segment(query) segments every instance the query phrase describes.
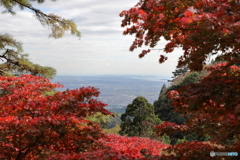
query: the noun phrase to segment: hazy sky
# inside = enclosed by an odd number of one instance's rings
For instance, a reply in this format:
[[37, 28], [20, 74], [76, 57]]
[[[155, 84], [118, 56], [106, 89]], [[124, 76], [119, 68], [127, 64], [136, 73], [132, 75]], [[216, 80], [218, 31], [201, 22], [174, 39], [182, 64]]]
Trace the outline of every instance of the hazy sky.
[[[82, 35], [81, 39], [78, 38], [67, 33], [63, 38], [59, 39], [47, 38], [51, 31], [46, 27], [45, 29], [35, 17], [34, 17], [32, 12], [28, 10], [19, 11], [16, 15], [13, 16], [9, 14], [1, 14], [0, 17], [1, 24], [0, 29], [0, 34], [9, 33], [16, 39], [23, 43], [24, 51], [29, 54], [32, 61], [41, 65], [54, 67], [57, 71], [57, 75], [104, 75], [102, 74], [119, 75], [133, 74], [144, 75], [153, 75], [167, 77], [171, 77], [176, 65], [177, 59], [181, 52], [180, 50], [174, 52], [168, 55], [169, 59], [165, 64], [159, 64], [158, 61], [161, 51], [155, 50], [142, 59], [138, 59], [138, 55], [141, 51], [140, 49], [133, 52], [129, 52], [129, 48], [135, 36], [123, 36], [122, 33], [124, 29], [120, 27], [122, 18], [119, 17], [119, 13], [124, 10], [128, 10], [136, 4], [139, 0], [59, 0], [56, 2], [51, 2], [50, 0], [43, 4], [33, 6], [47, 13], [54, 13], [68, 19], [73, 19], [76, 23]], [[163, 41], [159, 43], [157, 48], [163, 48], [166, 42]], [[0, 8], [1, 12], [4, 8]]]

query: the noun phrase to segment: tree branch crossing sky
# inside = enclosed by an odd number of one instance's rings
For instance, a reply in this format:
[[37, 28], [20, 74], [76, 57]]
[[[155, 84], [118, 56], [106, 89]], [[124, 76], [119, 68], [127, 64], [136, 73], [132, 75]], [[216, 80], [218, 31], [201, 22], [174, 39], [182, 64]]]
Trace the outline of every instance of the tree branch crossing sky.
[[[30, 55], [30, 60], [41, 65], [54, 67], [57, 71], [57, 75], [126, 75], [130, 74], [139, 75], [151, 75], [160, 76], [168, 78], [172, 76], [172, 73], [175, 69], [177, 62], [177, 58], [180, 54], [182, 50], [176, 50], [175, 52], [168, 55], [169, 59], [163, 64], [158, 64], [159, 55], [163, 52], [160, 50], [154, 50], [143, 58], [139, 60], [138, 55], [141, 51], [141, 49], [131, 52], [128, 50], [134, 39], [134, 36], [123, 36], [122, 33], [125, 29], [120, 26], [123, 18], [119, 17], [119, 13], [124, 10], [127, 10], [137, 4], [138, 0], [83, 0], [79, 1], [75, 0], [59, 0], [55, 2], [47, 1], [40, 5], [34, 3], [34, 7], [39, 9], [46, 13], [54, 13], [68, 19], [73, 19], [78, 26], [78, 30], [80, 30], [82, 35], [81, 39], [78, 38], [67, 33], [63, 38], [59, 39], [48, 38], [48, 36], [51, 32], [48, 28], [44, 28], [40, 23], [33, 15], [31, 11], [26, 9], [21, 11], [16, 7], [17, 15], [5, 14], [1, 14], [0, 19], [1, 23], [0, 30], [2, 34], [8, 33], [23, 44], [24, 51]], [[165, 40], [158, 44], [157, 49], [164, 48]], [[4, 9], [0, 7], [0, 12]]]

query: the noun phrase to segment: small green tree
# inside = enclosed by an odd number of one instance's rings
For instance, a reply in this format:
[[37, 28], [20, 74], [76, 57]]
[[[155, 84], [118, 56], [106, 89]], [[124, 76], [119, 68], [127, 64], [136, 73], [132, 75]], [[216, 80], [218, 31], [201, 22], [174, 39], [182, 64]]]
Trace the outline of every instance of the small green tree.
[[121, 128], [120, 132], [118, 132], [122, 135], [135, 136], [150, 136], [153, 134], [154, 134], [152, 127], [156, 125], [161, 123], [161, 121], [154, 113], [154, 106], [148, 102], [146, 98], [139, 96], [138, 97], [134, 99], [132, 103], [128, 105], [126, 111], [121, 117], [122, 122], [120, 126]]

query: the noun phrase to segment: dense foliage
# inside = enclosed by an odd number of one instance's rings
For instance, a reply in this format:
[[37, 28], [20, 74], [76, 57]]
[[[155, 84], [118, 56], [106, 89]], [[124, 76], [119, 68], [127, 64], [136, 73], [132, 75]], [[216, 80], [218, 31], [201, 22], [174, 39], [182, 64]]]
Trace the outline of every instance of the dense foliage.
[[[177, 131], [182, 131], [187, 133], [191, 133], [195, 132], [201, 135], [208, 135], [212, 138], [209, 140], [213, 143], [218, 144], [225, 147], [218, 148], [220, 147], [214, 148], [202, 142], [192, 142], [186, 143], [167, 149], [168, 153], [175, 152], [179, 158], [184, 156], [194, 158], [192, 153], [196, 153], [202, 154], [201, 158], [209, 158], [209, 149], [220, 152], [240, 152], [240, 144], [239, 146], [240, 139], [239, 126], [240, 128], [239, 118], [240, 114], [239, 109], [240, 100], [239, 98], [240, 92], [239, 88], [240, 84], [239, 74], [240, 76], [240, 67], [233, 66], [228, 68], [226, 62], [207, 69], [212, 72], [197, 84], [189, 84], [182, 87], [176, 91], [169, 91], [169, 96], [173, 101], [173, 105], [175, 110], [189, 116], [190, 117], [186, 124], [187, 125], [180, 125], [168, 122], [163, 123], [157, 127], [157, 132], [160, 136], [164, 133], [170, 134]], [[187, 149], [191, 149], [191, 152], [187, 153]], [[201, 147], [201, 152], [196, 150]], [[237, 157], [232, 157], [233, 160]]]
[[187, 118], [188, 117], [183, 117], [182, 114], [180, 114], [173, 110], [172, 102], [170, 98], [169, 98], [167, 94], [169, 91], [176, 90], [187, 84], [195, 83], [199, 83], [200, 80], [203, 76], [203, 74], [199, 72], [193, 72], [191, 73], [185, 73], [185, 75], [180, 75], [175, 79], [173, 80], [172, 84], [168, 87], [165, 86], [167, 85], [163, 85], [158, 98], [159, 99], [154, 102], [154, 106], [155, 112], [161, 120], [173, 122], [179, 124], [183, 124], [186, 122]]
[[[175, 110], [191, 116], [187, 123], [189, 127], [189, 130], [194, 130], [201, 134], [207, 133], [211, 136], [214, 137], [214, 141], [219, 143], [223, 141], [223, 145], [228, 145], [227, 140], [237, 138], [235, 139], [239, 139], [239, 132], [238, 130], [240, 126], [239, 119], [239, 107], [240, 101], [239, 97], [240, 93], [240, 76], [240, 67], [233, 66], [228, 68], [226, 63], [222, 63], [212, 67], [207, 68], [212, 72], [207, 77], [203, 78], [199, 84], [194, 84], [186, 85], [176, 91], [169, 92], [169, 96], [173, 99], [173, 103]], [[231, 125], [231, 128], [227, 127]]]
[[[173, 79], [172, 85], [170, 85], [167, 89], [166, 85], [163, 85], [159, 95], [159, 98], [154, 103], [155, 114], [163, 121], [166, 121], [178, 124], [185, 124], [189, 117], [189, 115], [185, 115], [185, 116], [181, 113], [177, 112], [174, 108], [172, 104], [172, 100], [168, 97], [167, 93], [170, 91], [175, 90], [187, 84], [195, 83], [199, 83], [200, 80], [203, 75], [202, 73], [198, 72], [193, 72], [191, 73], [186, 73], [183, 75], [179, 75], [174, 81]], [[177, 132], [171, 133], [170, 136], [171, 144], [175, 144], [180, 142], [184, 140], [189, 141], [197, 140], [202, 141], [208, 140], [208, 136], [204, 135], [205, 136], [201, 136], [195, 132], [188, 134], [181, 132]]]
[[100, 139], [100, 143], [101, 142], [107, 146], [107, 148], [101, 150], [89, 152], [84, 153], [78, 157], [81, 160], [90, 160], [94, 159], [105, 160], [134, 160], [139, 159], [143, 160], [148, 159], [155, 160], [160, 159], [161, 154], [160, 153], [161, 150], [168, 147], [168, 145], [164, 144], [161, 142], [149, 139], [149, 138], [132, 137], [128, 137], [110, 134], [105, 137], [107, 138]]
[[154, 113], [154, 106], [147, 101], [146, 98], [139, 96], [132, 101], [132, 103], [127, 106], [126, 111], [125, 113], [121, 115], [121, 119], [122, 121], [121, 126], [120, 124], [121, 129], [119, 133], [122, 135], [135, 136], [148, 136], [146, 137], [153, 135], [153, 131], [152, 127], [153, 127], [158, 124], [161, 123], [161, 120], [157, 118], [157, 117]]
[[104, 137], [99, 124], [86, 119], [88, 117], [100, 112], [104, 115], [111, 115], [111, 113], [104, 109], [105, 104], [95, 99], [100, 93], [97, 89], [90, 87], [81, 88], [73, 90], [69, 90], [62, 92], [58, 92], [51, 96], [44, 96], [45, 92], [50, 91], [57, 87], [61, 87], [61, 85], [50, 83], [48, 79], [29, 75], [18, 77], [0, 77], [0, 87], [1, 91], [0, 104], [0, 158], [5, 159], [51, 159], [60, 154], [66, 156], [74, 154], [79, 154], [94, 149], [100, 148], [103, 145], [97, 141], [100, 138]]
[[[211, 137], [210, 141], [225, 146], [221, 148], [213, 148], [202, 142], [187, 142], [174, 146], [168, 147], [168, 153], [174, 152], [173, 157], [181, 159], [210, 159], [209, 152], [212, 150], [217, 151], [240, 152], [239, 121], [240, 90], [239, 68], [233, 65], [239, 64], [240, 40], [240, 3], [236, 0], [179, 0], [175, 1], [167, 0], [140, 0], [139, 3], [129, 10], [120, 12], [120, 16], [124, 17], [122, 23], [122, 27], [129, 26], [122, 34], [135, 34], [135, 39], [130, 48], [131, 51], [142, 46], [143, 44], [152, 48], [156, 47], [158, 42], [164, 38], [167, 42], [163, 51], [169, 54], [179, 47], [184, 51], [178, 62], [178, 68], [186, 66], [192, 71], [202, 71], [209, 56], [217, 55], [217, 59], [225, 62], [206, 68], [210, 73], [198, 83], [185, 84], [181, 87], [177, 87], [167, 94], [172, 99], [174, 110], [190, 117], [188, 121], [183, 125], [167, 122], [163, 123], [156, 127], [158, 134], [162, 135], [166, 133], [170, 134], [179, 131], [189, 133], [196, 132], [201, 135], [208, 135]], [[159, 63], [163, 63], [167, 59], [167, 55], [160, 55]], [[139, 57], [143, 57], [151, 51], [150, 50], [143, 50]], [[228, 159], [240, 159], [237, 157], [228, 157]]]
[[[183, 55], [179, 58], [178, 67], [182, 67], [187, 65], [190, 70], [201, 70], [207, 58], [212, 55], [221, 54], [220, 58], [229, 62], [229, 66], [235, 63], [239, 60], [239, 53], [240, 49], [239, 45], [240, 23], [240, 15], [239, 10], [240, 6], [239, 1], [235, 0], [179, 0], [175, 1], [163, 0], [140, 0], [137, 5], [127, 11], [121, 11], [120, 16], [125, 18], [122, 21], [122, 27], [130, 26], [122, 34], [135, 34], [135, 39], [130, 48], [131, 51], [144, 45], [148, 46], [151, 48], [156, 47], [159, 41], [163, 38], [168, 41], [163, 51], [167, 53], [173, 52], [175, 48], [179, 47], [183, 49]], [[168, 59], [165, 55], [161, 55], [159, 61], [161, 63]], [[151, 50], [143, 50], [139, 57], [145, 56]]]
[[[99, 123], [92, 120], [100, 115], [113, 115], [104, 108], [105, 104], [96, 99], [100, 93], [94, 86], [59, 92], [53, 90], [61, 84], [51, 84], [48, 79], [29, 75], [14, 77], [0, 76], [0, 159], [83, 159], [198, 159], [219, 159], [219, 157], [213, 158], [209, 156], [210, 151], [221, 152], [240, 152], [240, 118], [240, 68], [233, 65], [239, 63], [240, 21], [240, 3], [236, 0], [178, 0], [174, 1], [168, 0], [140, 0], [136, 6], [128, 11], [123, 11], [120, 15], [124, 17], [122, 27], [131, 25], [123, 34], [135, 34], [136, 38], [131, 47], [131, 51], [145, 44], [151, 48], [155, 47], [162, 37], [169, 42], [165, 45], [164, 52], [169, 53], [179, 46], [183, 49], [183, 55], [179, 58], [178, 67], [188, 66], [191, 71], [197, 71], [202, 70], [208, 56], [219, 54], [218, 59], [225, 62], [205, 68], [209, 73], [205, 78], [199, 77], [198, 72], [194, 72], [188, 76], [180, 83], [169, 88], [163, 87], [160, 94], [159, 102], [154, 104], [160, 107], [155, 110], [160, 117], [167, 117], [165, 122], [155, 126], [156, 132], [159, 136], [170, 135], [177, 132], [188, 134], [196, 133], [202, 136], [208, 135], [210, 139], [208, 143], [195, 141], [185, 142], [175, 145], [166, 145], [158, 141], [154, 141], [146, 138], [118, 136], [103, 133]], [[142, 97], [137, 97], [122, 116], [123, 123], [121, 127], [122, 134], [132, 136], [136, 135], [141, 136], [152, 134], [152, 126], [160, 122], [154, 114], [154, 107]], [[0, 66], [0, 75], [6, 75], [14, 73], [30, 73], [36, 75], [48, 75], [38, 69], [34, 70], [34, 64], [30, 63], [22, 52], [21, 44], [8, 35], [0, 35], [0, 47], [1, 52], [0, 59], [4, 61]], [[48, 26], [52, 29], [52, 37], [60, 38], [67, 29], [73, 34], [80, 36], [75, 24], [69, 20], [65, 20], [55, 15], [47, 15], [31, 6], [31, 2], [43, 3], [45, 0], [1, 0], [0, 4], [10, 13], [14, 13], [13, 8], [18, 5], [21, 9], [27, 8], [33, 11], [41, 23]], [[174, 118], [174, 114], [168, 117], [172, 109], [177, 113], [188, 117], [187, 121]], [[161, 63], [168, 59], [165, 55], [161, 55], [159, 61]], [[139, 56], [144, 57], [151, 50], [144, 50]], [[164, 110], [169, 103], [171, 103], [171, 110]], [[176, 75], [186, 71], [184, 70], [177, 70]], [[230, 159], [240, 159], [237, 157], [226, 157]]]

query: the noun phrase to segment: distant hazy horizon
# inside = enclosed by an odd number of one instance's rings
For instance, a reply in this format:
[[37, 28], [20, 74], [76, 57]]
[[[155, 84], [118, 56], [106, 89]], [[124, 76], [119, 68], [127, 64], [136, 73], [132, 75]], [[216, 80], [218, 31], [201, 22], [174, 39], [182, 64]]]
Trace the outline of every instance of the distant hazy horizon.
[[71, 75], [64, 74], [60, 75], [56, 75], [56, 77], [62, 77], [60, 76], [71, 77], [79, 77], [77, 76], [82, 77], [80, 76], [85, 77], [109, 77], [114, 76], [121, 77], [134, 78], [132, 77], [139, 78], [154, 78], [162, 80], [167, 80], [171, 79], [171, 76], [167, 76], [155, 75], [146, 75], [142, 74], [144, 75], [134, 74], [87, 74], [73, 75], [75, 74]]
[[99, 75], [95, 76], [56, 76], [51, 82], [58, 82], [64, 85], [64, 88], [56, 89], [59, 91], [63, 91], [67, 89], [74, 89], [82, 87], [92, 86], [98, 88], [101, 93], [98, 99], [104, 103], [108, 104], [107, 109], [111, 111], [117, 111], [124, 112], [123, 109], [129, 104], [138, 96], [142, 96], [146, 98], [152, 105], [154, 101], [157, 100], [162, 86], [164, 84], [169, 84], [165, 78], [160, 76], [146, 75]]

